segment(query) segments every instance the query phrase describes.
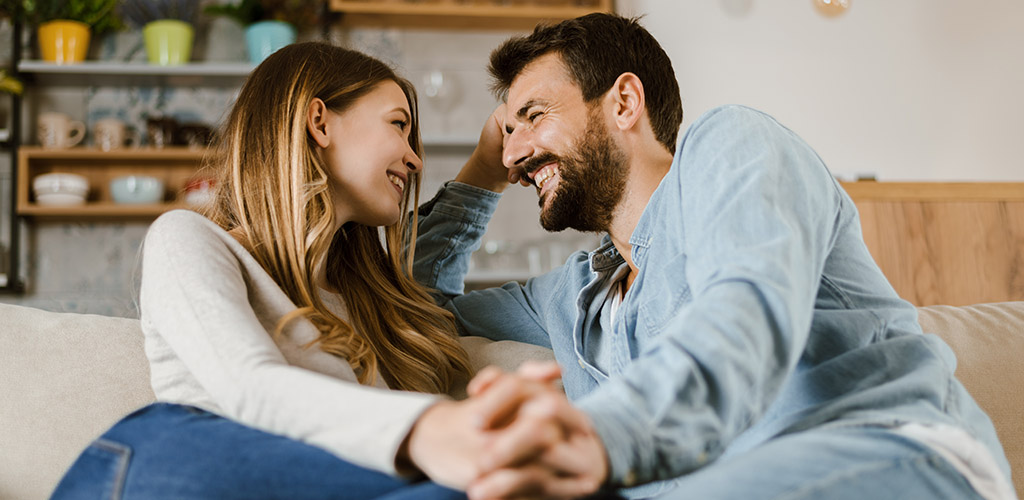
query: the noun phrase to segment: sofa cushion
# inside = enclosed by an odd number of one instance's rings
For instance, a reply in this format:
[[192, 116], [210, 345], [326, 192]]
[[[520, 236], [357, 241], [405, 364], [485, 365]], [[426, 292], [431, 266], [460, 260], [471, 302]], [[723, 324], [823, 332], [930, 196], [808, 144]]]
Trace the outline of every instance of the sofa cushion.
[[945, 340], [957, 355], [956, 375], [992, 420], [1010, 463], [1018, 496], [1024, 500], [1024, 388], [1024, 302], [1007, 302], [958, 307], [948, 306], [927, 306], [919, 309], [919, 321], [925, 332], [935, 333]]
[[0, 498], [23, 499], [47, 498], [65, 470], [86, 446], [122, 416], [155, 399], [149, 384], [148, 364], [143, 349], [143, 340], [138, 320], [66, 313], [55, 313], [24, 307], [0, 304], [0, 451]]

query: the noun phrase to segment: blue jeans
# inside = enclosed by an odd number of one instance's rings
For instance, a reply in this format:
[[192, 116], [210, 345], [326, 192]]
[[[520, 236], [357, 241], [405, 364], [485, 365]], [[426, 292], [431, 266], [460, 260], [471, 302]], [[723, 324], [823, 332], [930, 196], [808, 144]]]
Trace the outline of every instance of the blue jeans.
[[321, 449], [295, 440], [257, 430], [193, 407], [156, 402], [124, 418], [86, 449], [66, 473], [53, 495], [54, 499], [247, 499], [363, 499], [398, 500], [466, 499], [465, 494], [427, 481], [410, 482], [348, 463]]
[[834, 500], [894, 499], [907, 500], [982, 500], [962, 475], [934, 451], [922, 444], [881, 427], [846, 427], [814, 429], [779, 437], [749, 451], [724, 458], [682, 478], [674, 490], [657, 498], [664, 500], [701, 499]]

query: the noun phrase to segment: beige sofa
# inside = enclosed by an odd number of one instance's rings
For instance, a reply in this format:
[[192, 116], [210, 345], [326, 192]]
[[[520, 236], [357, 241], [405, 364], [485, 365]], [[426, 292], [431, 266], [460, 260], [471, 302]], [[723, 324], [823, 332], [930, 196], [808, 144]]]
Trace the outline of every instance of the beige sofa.
[[[47, 312], [31, 308], [0, 304], [0, 499], [46, 499], [64, 471], [83, 448], [121, 416], [153, 400], [138, 320], [88, 315]], [[993, 419], [1014, 470], [1018, 495], [1024, 498], [1024, 344], [1024, 301], [963, 307], [935, 306], [920, 308], [920, 320], [926, 331], [937, 333], [950, 344], [959, 356], [958, 376]], [[548, 355], [542, 348], [510, 343], [494, 343], [477, 339], [467, 342], [476, 366], [494, 362], [509, 368], [525, 358], [542, 358]]]

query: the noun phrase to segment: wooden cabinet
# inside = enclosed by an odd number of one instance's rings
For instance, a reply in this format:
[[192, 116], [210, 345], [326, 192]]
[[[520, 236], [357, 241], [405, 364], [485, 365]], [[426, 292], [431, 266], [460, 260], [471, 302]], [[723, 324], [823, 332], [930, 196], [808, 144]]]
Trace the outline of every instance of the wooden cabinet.
[[941, 304], [950, 305], [967, 305], [976, 303], [1024, 300], [1024, 183], [853, 182], [842, 185], [858, 207], [865, 241], [873, 257], [900, 296], [918, 306]]
[[614, 11], [613, 0], [330, 0], [329, 6], [331, 10], [343, 14], [342, 21], [347, 24], [443, 28], [496, 29], [531, 29], [538, 21], [568, 19], [596, 12], [610, 12]]
[[[27, 146], [19, 149], [18, 158], [17, 213], [21, 216], [61, 218], [104, 217], [154, 217], [165, 211], [185, 205], [181, 197], [187, 183], [195, 177], [207, 150], [181, 147], [124, 149], [107, 151], [91, 148], [48, 149]], [[85, 204], [62, 206], [44, 205], [37, 203], [32, 194], [32, 181], [36, 176], [53, 172], [80, 174], [89, 180], [90, 188]], [[155, 177], [164, 182], [164, 198], [162, 202], [153, 204], [118, 204], [112, 199], [109, 186], [112, 179], [128, 175], [143, 175]]]

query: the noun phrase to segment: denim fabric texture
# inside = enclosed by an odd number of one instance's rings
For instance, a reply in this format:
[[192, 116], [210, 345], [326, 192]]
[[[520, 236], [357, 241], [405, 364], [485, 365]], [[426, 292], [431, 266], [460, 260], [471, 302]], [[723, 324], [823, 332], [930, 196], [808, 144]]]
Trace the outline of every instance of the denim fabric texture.
[[[628, 243], [638, 271], [613, 323], [600, 320], [611, 282], [626, 273], [626, 263], [607, 237], [597, 250], [573, 254], [563, 266], [526, 282], [463, 294], [463, 277], [501, 195], [455, 182], [447, 183], [433, 200], [421, 207], [415, 273], [455, 315], [463, 334], [521, 341], [551, 347], [562, 368], [565, 392], [592, 420], [608, 452], [612, 485], [644, 487], [627, 490], [630, 496], [651, 496], [688, 481], [684, 476], [713, 462], [730, 463], [772, 442], [801, 431], [854, 428], [891, 428], [907, 422], [943, 423], [961, 427], [985, 445], [1009, 479], [1009, 467], [990, 421], [954, 376], [955, 355], [938, 337], [921, 332], [915, 307], [898, 297], [863, 243], [856, 207], [814, 151], [791, 131], [763, 113], [737, 105], [714, 109], [697, 120], [680, 140], [671, 168], [651, 197]], [[810, 439], [792, 441], [823, 462], [856, 466], [842, 446], [820, 448]], [[927, 481], [929, 472], [904, 482]], [[743, 473], [721, 480], [744, 482]], [[523, 224], [532, 224], [535, 214], [523, 215]]]
[[83, 499], [198, 499], [220, 500], [265, 499], [418, 500], [423, 499], [451, 500], [466, 499], [465, 494], [430, 482], [410, 482], [350, 464], [321, 449], [290, 439], [257, 430], [194, 407], [156, 402], [124, 418], [84, 451], [61, 480], [52, 498], [62, 500]]

